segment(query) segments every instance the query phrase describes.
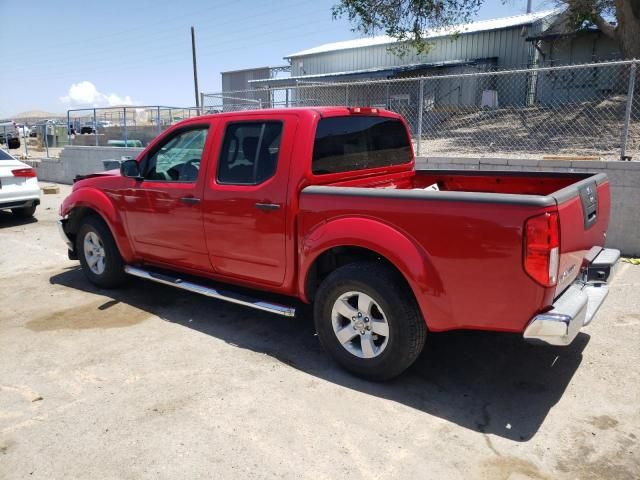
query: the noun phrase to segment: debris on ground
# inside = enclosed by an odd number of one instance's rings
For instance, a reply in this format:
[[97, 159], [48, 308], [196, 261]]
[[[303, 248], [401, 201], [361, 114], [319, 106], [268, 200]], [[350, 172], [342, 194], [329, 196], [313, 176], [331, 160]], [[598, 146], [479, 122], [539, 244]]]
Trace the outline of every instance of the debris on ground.
[[43, 194], [58, 194], [60, 191], [60, 187], [57, 185], [49, 185], [42, 187]]

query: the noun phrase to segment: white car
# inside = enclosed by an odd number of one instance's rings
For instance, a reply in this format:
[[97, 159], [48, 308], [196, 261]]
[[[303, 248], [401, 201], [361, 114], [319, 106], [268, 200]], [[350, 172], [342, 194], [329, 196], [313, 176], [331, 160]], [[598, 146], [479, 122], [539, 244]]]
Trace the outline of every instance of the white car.
[[33, 216], [37, 207], [40, 202], [40, 190], [35, 169], [16, 159], [0, 148], [0, 209], [10, 209], [14, 215], [25, 218]]

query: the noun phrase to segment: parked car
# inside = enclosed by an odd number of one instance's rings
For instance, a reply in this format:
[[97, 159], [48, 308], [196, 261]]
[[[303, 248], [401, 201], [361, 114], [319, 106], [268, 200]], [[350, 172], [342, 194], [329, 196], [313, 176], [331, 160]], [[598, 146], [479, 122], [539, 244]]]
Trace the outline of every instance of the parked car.
[[80, 127], [80, 134], [92, 134], [96, 133], [94, 124], [90, 122], [86, 123], [83, 123]]
[[37, 207], [40, 202], [40, 190], [35, 169], [24, 163], [16, 159], [4, 150], [0, 149], [0, 209], [10, 209], [14, 215], [21, 217], [30, 217], [34, 215]]
[[[542, 172], [416, 171], [407, 123], [396, 113], [372, 108], [321, 107], [304, 109], [280, 109], [226, 113], [189, 119], [165, 131], [134, 160], [123, 161], [120, 169], [78, 177], [71, 194], [62, 202], [59, 227], [71, 257], [79, 259], [87, 279], [102, 288], [118, 287], [130, 275], [281, 315], [294, 316], [294, 299], [313, 304], [318, 339], [336, 361], [351, 372], [375, 380], [392, 378], [406, 369], [419, 356], [428, 333], [464, 329], [516, 332], [529, 341], [557, 345], [570, 345], [582, 327], [590, 323], [609, 290], [607, 283], [619, 259], [619, 251], [604, 247], [610, 209], [610, 185], [605, 174]], [[211, 280], [254, 289], [252, 297], [211, 285]], [[274, 302], [268, 294], [281, 294], [292, 301]]]
[[14, 149], [20, 147], [20, 140], [19, 135], [17, 131], [15, 122], [11, 121], [0, 122], [0, 144], [4, 145], [9, 149]]

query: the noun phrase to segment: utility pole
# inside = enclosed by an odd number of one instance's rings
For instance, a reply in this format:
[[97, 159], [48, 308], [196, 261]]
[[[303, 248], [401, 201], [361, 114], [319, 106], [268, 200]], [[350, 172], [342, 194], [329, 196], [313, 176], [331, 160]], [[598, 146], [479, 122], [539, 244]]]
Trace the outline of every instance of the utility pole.
[[532, 7], [532, 0], [527, 0], [527, 8], [526, 13], [531, 13]]
[[191, 26], [191, 36], [192, 48], [193, 70], [194, 80], [195, 96], [196, 106], [200, 114], [200, 97], [199, 93], [197, 71], [196, 54], [195, 37], [195, 33], [194, 28], [195, 27]]

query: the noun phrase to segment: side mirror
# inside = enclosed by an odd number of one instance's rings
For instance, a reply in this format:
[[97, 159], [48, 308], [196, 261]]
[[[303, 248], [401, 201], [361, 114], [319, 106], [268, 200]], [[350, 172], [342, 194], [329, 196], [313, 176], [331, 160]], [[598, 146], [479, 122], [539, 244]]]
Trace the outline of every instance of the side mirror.
[[128, 159], [120, 162], [120, 171], [121, 175], [125, 177], [134, 178], [138, 180], [143, 180], [140, 172], [139, 165], [137, 161], [132, 159]]

